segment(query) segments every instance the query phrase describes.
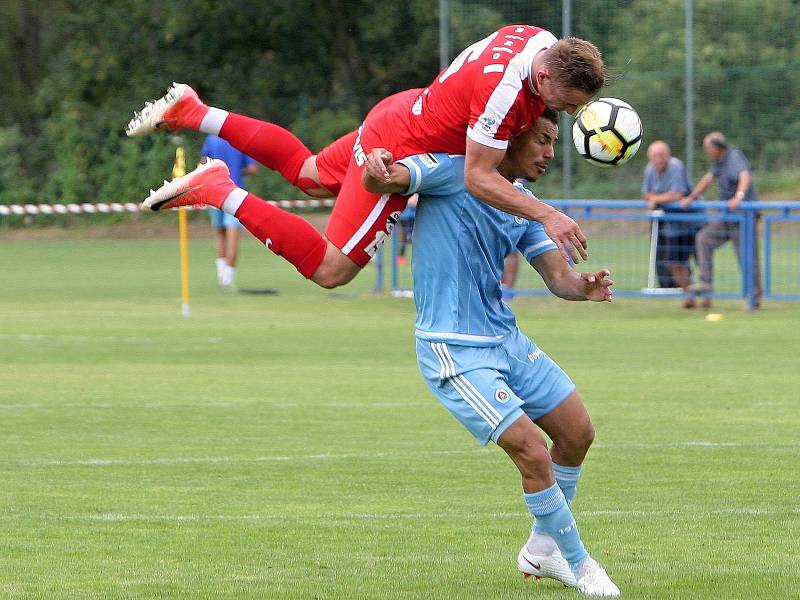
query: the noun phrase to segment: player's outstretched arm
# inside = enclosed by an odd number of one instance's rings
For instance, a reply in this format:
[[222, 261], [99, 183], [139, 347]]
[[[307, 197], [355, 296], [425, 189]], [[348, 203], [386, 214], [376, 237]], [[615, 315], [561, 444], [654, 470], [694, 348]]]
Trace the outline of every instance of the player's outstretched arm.
[[573, 219], [537, 199], [522, 194], [496, 170], [505, 155], [505, 150], [488, 147], [467, 138], [464, 174], [466, 190], [472, 195], [498, 209], [514, 215], [541, 223], [549, 236], [558, 246], [565, 260], [571, 257], [575, 263], [588, 258], [586, 237]]
[[408, 169], [402, 165], [394, 163], [392, 152], [379, 147], [374, 149], [366, 156], [366, 166], [362, 174], [362, 183], [367, 191], [374, 193], [387, 194], [401, 194], [407, 191], [410, 181], [410, 177]]
[[532, 265], [542, 277], [550, 291], [557, 296], [567, 300], [587, 300], [599, 302], [610, 302], [613, 297], [612, 286], [614, 281], [610, 279], [610, 270], [602, 269], [596, 273], [588, 272], [581, 273], [572, 269], [554, 249], [534, 257], [531, 261]]

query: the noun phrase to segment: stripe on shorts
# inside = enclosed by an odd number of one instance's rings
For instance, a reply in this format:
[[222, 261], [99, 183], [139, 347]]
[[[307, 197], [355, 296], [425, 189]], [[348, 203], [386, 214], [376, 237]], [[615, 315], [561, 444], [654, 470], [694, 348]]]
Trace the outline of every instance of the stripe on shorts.
[[502, 420], [502, 416], [481, 394], [463, 374], [456, 375], [455, 364], [445, 343], [431, 343], [432, 348], [440, 363], [440, 376], [448, 381], [465, 401], [489, 424], [493, 427], [497, 427]]
[[383, 194], [380, 198], [376, 205], [375, 205], [365, 221], [351, 238], [344, 246], [341, 250], [346, 255], [350, 253], [372, 227], [380, 215], [383, 209], [390, 198], [390, 194]]

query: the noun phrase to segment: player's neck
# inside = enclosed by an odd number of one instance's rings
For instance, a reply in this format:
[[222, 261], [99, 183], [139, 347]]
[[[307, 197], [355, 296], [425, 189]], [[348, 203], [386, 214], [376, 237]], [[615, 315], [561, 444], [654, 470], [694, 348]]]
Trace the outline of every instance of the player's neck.
[[516, 181], [517, 177], [512, 174], [510, 167], [506, 167], [501, 163], [497, 168], [498, 173], [504, 178], [512, 184]]

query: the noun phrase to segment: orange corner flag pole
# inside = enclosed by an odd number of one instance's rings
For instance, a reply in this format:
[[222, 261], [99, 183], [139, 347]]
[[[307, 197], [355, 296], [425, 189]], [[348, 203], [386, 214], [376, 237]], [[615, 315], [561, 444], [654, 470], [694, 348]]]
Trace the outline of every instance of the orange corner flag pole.
[[[184, 207], [179, 209], [179, 235], [181, 288], [182, 316], [187, 317], [190, 313], [188, 244], [188, 228], [186, 208]], [[184, 148], [179, 146], [176, 150], [176, 156], [172, 174], [173, 179], [186, 175]]]

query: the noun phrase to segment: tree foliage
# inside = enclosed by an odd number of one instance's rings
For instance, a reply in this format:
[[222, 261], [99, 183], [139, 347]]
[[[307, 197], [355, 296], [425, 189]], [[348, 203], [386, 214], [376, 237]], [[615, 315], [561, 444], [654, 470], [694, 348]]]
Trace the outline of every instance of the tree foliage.
[[[428, 84], [439, 69], [439, 29], [435, 1], [379, 2], [375, 0], [273, 0], [258, 3], [223, 0], [111, 0], [103, 3], [74, 0], [9, 0], [0, 4], [0, 75], [4, 84], [0, 114], [0, 150], [6, 158], [0, 169], [0, 202], [134, 200], [169, 173], [174, 149], [167, 136], [125, 139], [122, 127], [144, 100], [160, 96], [172, 80], [190, 82], [210, 104], [272, 121], [293, 129], [314, 151], [356, 126], [374, 101], [399, 90]], [[797, 166], [798, 160], [800, 77], [800, 4], [797, 0], [751, 1], [695, 0], [696, 135], [712, 129], [724, 130], [762, 168]], [[641, 112], [649, 139], [664, 138], [680, 150], [685, 142], [683, 115], [683, 0], [574, 0], [572, 33], [597, 43], [617, 77], [608, 93], [627, 99]], [[521, 0], [451, 0], [451, 54], [507, 22], [531, 22], [561, 33], [561, 3], [532, 3]], [[297, 195], [275, 177], [264, 172], [255, 179], [256, 192], [268, 196]], [[183, 137], [191, 156], [199, 148], [200, 136], [188, 133]], [[598, 173], [580, 165], [576, 176], [597, 179]], [[632, 180], [640, 175], [636, 166], [627, 168]]]

